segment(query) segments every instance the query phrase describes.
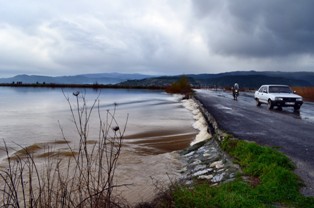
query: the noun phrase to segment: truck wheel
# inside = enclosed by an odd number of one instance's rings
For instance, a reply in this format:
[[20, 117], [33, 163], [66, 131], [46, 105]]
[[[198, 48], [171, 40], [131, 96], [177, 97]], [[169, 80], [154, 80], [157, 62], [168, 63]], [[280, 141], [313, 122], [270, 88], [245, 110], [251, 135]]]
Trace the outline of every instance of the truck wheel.
[[268, 100], [268, 109], [273, 109], [273, 104], [271, 100]]
[[300, 110], [300, 106], [294, 106], [294, 111], [299, 111]]

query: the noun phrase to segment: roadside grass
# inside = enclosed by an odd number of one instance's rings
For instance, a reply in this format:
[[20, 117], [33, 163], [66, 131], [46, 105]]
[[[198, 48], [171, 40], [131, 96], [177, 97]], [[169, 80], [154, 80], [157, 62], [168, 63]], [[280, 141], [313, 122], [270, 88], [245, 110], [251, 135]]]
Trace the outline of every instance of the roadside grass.
[[310, 101], [314, 101], [314, 87], [293, 87], [293, 90], [297, 92], [297, 94], [301, 95], [305, 100]]
[[177, 185], [172, 190], [173, 199], [175, 207], [262, 207], [300, 207], [309, 208], [314, 207], [314, 197], [305, 197], [299, 191], [302, 185], [300, 179], [293, 173], [294, 167], [293, 163], [283, 154], [273, 148], [261, 146], [255, 143], [233, 139], [226, 137], [221, 144], [222, 149], [234, 158], [235, 162], [239, 164], [243, 171], [234, 181], [216, 186], [212, 186], [207, 183], [200, 183], [192, 187]]

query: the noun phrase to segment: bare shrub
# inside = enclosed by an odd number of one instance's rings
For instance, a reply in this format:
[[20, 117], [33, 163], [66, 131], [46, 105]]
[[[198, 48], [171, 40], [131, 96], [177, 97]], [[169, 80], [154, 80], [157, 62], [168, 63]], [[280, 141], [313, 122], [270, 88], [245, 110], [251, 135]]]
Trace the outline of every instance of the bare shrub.
[[[26, 147], [21, 147], [17, 154], [11, 155], [9, 147], [4, 143], [7, 158], [5, 167], [0, 168], [0, 206], [3, 207], [126, 207], [126, 204], [121, 204], [121, 200], [117, 199], [112, 195], [114, 188], [124, 184], [114, 184], [115, 172], [122, 145], [122, 141], [128, 118], [122, 128], [120, 126], [115, 118], [116, 105], [112, 112], [108, 110], [102, 115], [99, 103], [99, 95], [89, 107], [88, 107], [85, 95], [78, 92], [73, 93], [75, 101], [71, 101], [70, 97], [63, 93], [69, 105], [74, 124], [79, 140], [77, 147], [71, 146], [64, 136], [64, 130], [60, 127], [64, 141], [68, 148], [67, 154], [56, 154], [55, 150], [49, 146], [44, 150], [46, 151], [36, 158], [34, 148]], [[89, 123], [95, 110], [98, 117], [99, 123], [98, 142], [88, 140], [89, 136]], [[39, 158], [42, 160], [44, 154], [45, 157], [44, 162], [38, 162]]]
[[193, 92], [193, 90], [190, 84], [189, 79], [187, 76], [181, 76], [177, 81], [173, 83], [168, 87], [166, 88], [166, 92], [169, 93], [177, 93], [185, 95], [186, 99], [187, 97], [188, 99]]
[[297, 94], [301, 95], [304, 99], [308, 101], [312, 101], [313, 103], [314, 99], [314, 87], [294, 87], [292, 88], [295, 92], [296, 91]]

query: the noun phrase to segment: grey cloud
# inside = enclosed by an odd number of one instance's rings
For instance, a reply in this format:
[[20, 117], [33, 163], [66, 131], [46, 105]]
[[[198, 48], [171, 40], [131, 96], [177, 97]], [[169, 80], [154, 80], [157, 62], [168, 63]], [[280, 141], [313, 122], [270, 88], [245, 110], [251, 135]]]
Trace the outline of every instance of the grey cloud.
[[[224, 1], [224, 6], [219, 8], [219, 12], [217, 12], [213, 15], [224, 15], [218, 18], [212, 15], [211, 11], [214, 3], [210, 3], [196, 0], [192, 2], [197, 5], [196, 8], [202, 8], [202, 15], [208, 10], [208, 22], [212, 19], [219, 19], [222, 29], [219, 31], [212, 31], [216, 28], [208, 28], [206, 35], [211, 39], [209, 46], [213, 51], [223, 54], [233, 56], [257, 57], [282, 56], [300, 54], [314, 54], [314, 20], [314, 2], [305, 0], [298, 1], [288, 0], [279, 0], [275, 1], [269, 0], [234, 0]], [[200, 10], [193, 10], [197, 13]]]
[[52, 2], [31, 0], [26, 3], [16, 0], [0, 2], [0, 70], [25, 70], [24, 74], [32, 71], [59, 75], [110, 71], [133, 72], [160, 74], [198, 73], [250, 69], [273, 69], [300, 68], [312, 71], [314, 51], [314, 24], [312, 10], [314, 2], [302, 0], [296, 2], [291, 0], [220, 0], [180, 0], [164, 1], [154, 0], [150, 1], [140, 0], [135, 3], [127, 0], [95, 0], [91, 1], [79, 0], [74, 2], [58, 0]]
[[194, 10], [194, 14], [199, 18], [205, 18], [210, 15], [215, 14], [223, 9], [225, 2], [224, 1], [210, 0], [192, 0], [192, 9]]
[[[56, 31], [63, 38], [62, 45], [58, 44], [57, 52], [51, 54], [52, 59], [61, 65], [69, 66], [72, 68], [79, 68], [87, 70], [126, 70], [142, 70], [153, 71], [161, 73], [182, 73], [182, 70], [188, 70], [189, 64], [187, 63], [189, 58], [184, 55], [181, 51], [186, 51], [184, 44], [180, 40], [181, 37], [173, 36], [169, 31], [161, 30], [159, 26], [147, 22], [140, 24], [135, 20], [125, 20], [124, 24], [108, 18], [106, 21], [102, 21], [96, 28], [86, 28], [86, 24], [90, 25], [89, 21], [84, 22], [61, 20], [50, 23], [48, 27], [52, 30]], [[178, 50], [180, 45], [183, 45], [182, 49]]]

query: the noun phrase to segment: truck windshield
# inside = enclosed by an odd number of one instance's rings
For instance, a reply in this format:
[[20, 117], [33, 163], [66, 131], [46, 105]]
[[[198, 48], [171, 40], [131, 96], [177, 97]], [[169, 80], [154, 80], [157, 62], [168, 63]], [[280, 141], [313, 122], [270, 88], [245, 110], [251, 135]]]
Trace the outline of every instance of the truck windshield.
[[289, 88], [291, 87], [285, 86], [270, 86], [269, 88], [269, 92], [272, 93], [292, 93], [291, 89]]

